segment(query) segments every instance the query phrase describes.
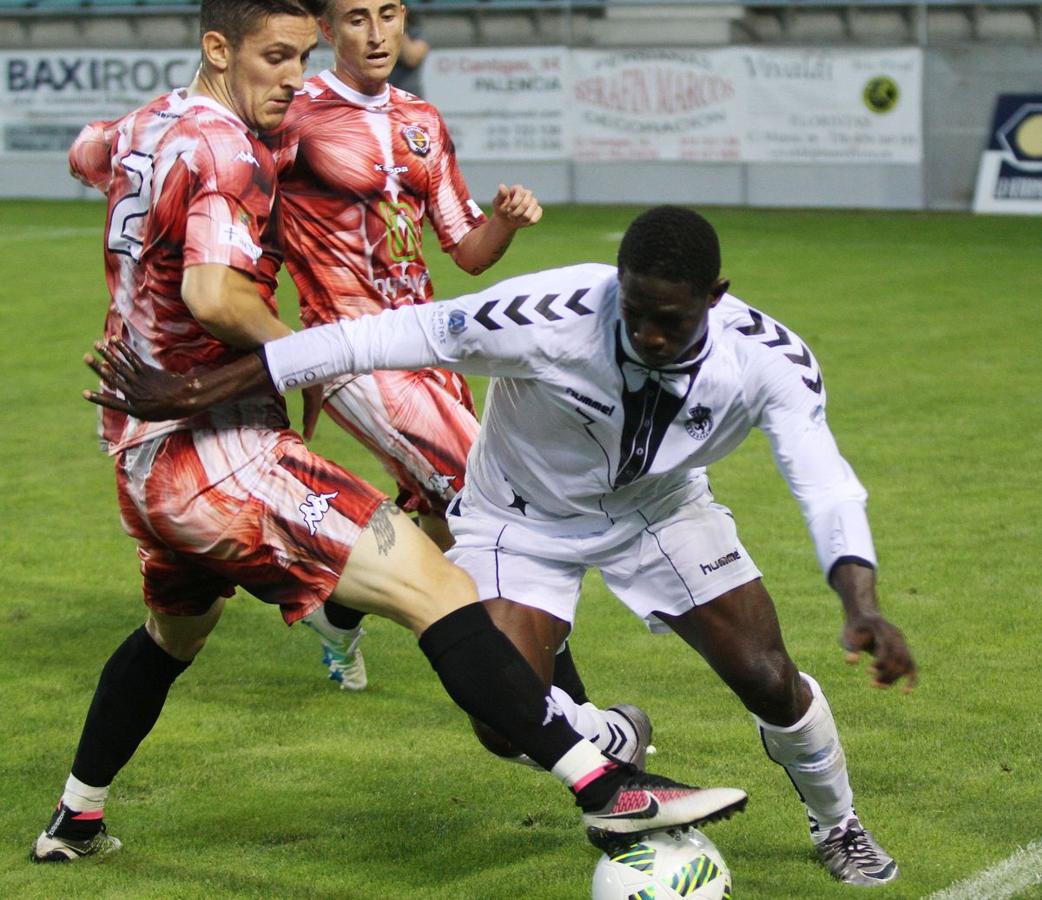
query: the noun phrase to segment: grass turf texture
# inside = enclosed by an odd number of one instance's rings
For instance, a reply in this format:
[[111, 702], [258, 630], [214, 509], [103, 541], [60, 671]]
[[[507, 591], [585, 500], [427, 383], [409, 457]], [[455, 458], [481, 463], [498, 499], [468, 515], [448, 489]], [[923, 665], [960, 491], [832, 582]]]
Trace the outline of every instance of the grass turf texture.
[[[176, 685], [160, 722], [114, 785], [106, 817], [126, 848], [102, 864], [33, 868], [25, 856], [61, 790], [100, 666], [143, 615], [132, 543], [119, 530], [109, 462], [95, 450], [93, 410], [77, 396], [93, 379], [78, 360], [100, 330], [106, 299], [100, 259], [101, 206], [87, 203], [0, 203], [0, 322], [4, 339], [0, 562], [0, 897], [194, 898], [267, 897], [579, 898], [586, 896], [597, 853], [586, 844], [568, 796], [551, 778], [500, 763], [481, 751], [405, 630], [369, 619], [370, 690], [348, 696], [324, 680], [313, 636], [285, 629], [276, 612], [240, 592], [198, 660]], [[863, 819], [901, 864], [903, 875], [879, 897], [920, 898], [992, 864], [1040, 836], [1038, 615], [1039, 467], [1042, 417], [1037, 221], [953, 215], [708, 209], [722, 237], [725, 270], [737, 295], [781, 319], [812, 345], [825, 371], [833, 431], [870, 493], [885, 610], [907, 633], [922, 669], [922, 686], [910, 697], [872, 691], [865, 671], [847, 668], [838, 647], [839, 606], [822, 579], [801, 520], [758, 435], [712, 472], [718, 498], [730, 506], [776, 600], [790, 651], [824, 686], [835, 709]], [[639, 702], [656, 722], [654, 770], [702, 783], [742, 785], [752, 797], [747, 814], [707, 830], [731, 866], [737, 898], [838, 898], [855, 892], [832, 882], [814, 860], [800, 807], [783, 772], [765, 759], [748, 715], [696, 655], [672, 637], [652, 637], [590, 577], [580, 610], [574, 651], [595, 700]], [[458, 272], [427, 237], [440, 298], [516, 273], [580, 260], [610, 260], [634, 208], [548, 208], [543, 224], [522, 234], [501, 264], [477, 282]], [[326, 420], [314, 447], [391, 491], [383, 471]], [[293, 319], [292, 288], [281, 290], [287, 318]]]

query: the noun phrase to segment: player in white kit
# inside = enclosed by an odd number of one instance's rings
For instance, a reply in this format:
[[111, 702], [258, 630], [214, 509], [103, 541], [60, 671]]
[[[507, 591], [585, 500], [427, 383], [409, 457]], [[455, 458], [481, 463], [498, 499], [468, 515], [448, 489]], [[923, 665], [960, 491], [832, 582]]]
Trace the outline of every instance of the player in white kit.
[[[222, 399], [230, 381], [243, 388], [271, 381], [281, 391], [351, 372], [431, 366], [494, 376], [480, 433], [469, 461], [466, 485], [447, 515], [456, 541], [449, 557], [473, 576], [482, 599], [523, 608], [509, 634], [538, 670], [570, 629], [584, 571], [598, 567], [611, 591], [653, 628], [668, 627], [699, 651], [754, 715], [768, 756], [786, 769], [809, 813], [812, 838], [826, 867], [843, 882], [871, 886], [894, 880], [898, 866], [863, 827], [854, 810], [845, 757], [827, 700], [816, 681], [798, 670], [784, 646], [774, 607], [726, 509], [714, 502], [703, 468], [734, 450], [754, 426], [766, 432], [779, 468], [800, 505], [828, 581], [840, 596], [845, 613], [844, 644], [849, 652], [871, 652], [876, 684], [915, 683], [916, 667], [901, 632], [881, 615], [876, 594], [876, 558], [865, 510], [866, 492], [839, 452], [826, 422], [823, 376], [808, 347], [794, 332], [726, 292], [715, 231], [696, 212], [661, 206], [638, 217], [622, 239], [617, 268], [589, 263], [510, 279], [474, 295], [319, 328], [266, 344], [262, 358], [226, 366], [223, 385], [157, 385], [120, 379], [134, 409], [152, 415], [189, 396], [200, 405]], [[564, 710], [582, 733], [583, 715]]]

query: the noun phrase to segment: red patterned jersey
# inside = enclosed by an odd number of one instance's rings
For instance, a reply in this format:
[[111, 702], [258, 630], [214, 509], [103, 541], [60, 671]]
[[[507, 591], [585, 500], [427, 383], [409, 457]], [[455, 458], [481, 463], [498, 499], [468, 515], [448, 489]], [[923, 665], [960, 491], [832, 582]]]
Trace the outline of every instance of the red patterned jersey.
[[444, 250], [449, 250], [486, 218], [470, 196], [456, 161], [454, 148], [440, 114], [433, 106], [406, 92], [390, 87], [376, 98], [353, 91], [328, 70], [310, 79], [296, 98], [281, 128], [264, 138], [275, 154], [281, 188], [286, 262], [301, 294], [302, 318], [307, 325], [428, 301], [433, 294], [422, 250], [423, 220], [428, 217]]
[[[149, 363], [177, 373], [194, 373], [216, 368], [242, 356], [244, 352], [220, 341], [195, 320], [180, 296], [185, 267], [213, 263], [231, 267], [254, 279], [265, 302], [275, 312], [274, 290], [280, 261], [274, 163], [270, 153], [235, 115], [211, 99], [175, 92], [159, 98], [117, 120], [87, 125], [70, 150], [70, 169], [77, 178], [104, 191], [108, 199], [105, 247], [106, 278], [112, 300], [105, 326], [106, 337], [122, 337]], [[111, 453], [158, 435], [190, 427], [279, 426], [286, 425], [284, 403], [272, 393], [231, 402], [192, 419], [149, 424], [107, 409], [102, 412], [101, 433]]]

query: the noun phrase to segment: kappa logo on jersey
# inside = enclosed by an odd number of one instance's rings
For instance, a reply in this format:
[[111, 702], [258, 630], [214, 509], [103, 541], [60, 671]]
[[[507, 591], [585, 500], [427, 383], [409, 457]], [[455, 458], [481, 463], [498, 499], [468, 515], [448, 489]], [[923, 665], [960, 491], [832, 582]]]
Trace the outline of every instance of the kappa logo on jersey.
[[389, 165], [378, 163], [374, 164], [374, 170], [388, 174], [402, 174], [408, 171], [408, 167], [404, 165]]
[[410, 150], [417, 155], [423, 157], [427, 156], [431, 150], [432, 144], [429, 134], [424, 129], [417, 125], [408, 125], [401, 130], [402, 137], [404, 138]]
[[[749, 308], [749, 314], [753, 324], [737, 328], [738, 332], [747, 336], [758, 336], [768, 334], [764, 315], [753, 308]], [[776, 334], [774, 338], [762, 341], [764, 346], [773, 348], [793, 345], [793, 341], [787, 330], [777, 322], [770, 322]], [[784, 356], [792, 363], [809, 369], [814, 372], [814, 361], [807, 346], [800, 343], [801, 353], [785, 353]], [[804, 383], [812, 392], [820, 394], [822, 389], [822, 375], [818, 369], [816, 378], [812, 380], [805, 376], [801, 377]]]
[[336, 498], [340, 492], [334, 492], [326, 494], [308, 494], [305, 502], [298, 507], [311, 535], [316, 535], [319, 525], [329, 508], [329, 501]]
[[450, 312], [448, 318], [448, 330], [450, 334], [457, 335], [465, 331], [467, 327], [466, 314], [461, 310], [455, 309]]
[[710, 433], [714, 424], [711, 409], [699, 404], [688, 410], [690, 418], [683, 423], [689, 435], [696, 440], [703, 441]]
[[257, 167], [259, 167], [259, 163], [251, 152], [244, 150], [240, 150], [233, 159], [237, 161], [245, 162]]

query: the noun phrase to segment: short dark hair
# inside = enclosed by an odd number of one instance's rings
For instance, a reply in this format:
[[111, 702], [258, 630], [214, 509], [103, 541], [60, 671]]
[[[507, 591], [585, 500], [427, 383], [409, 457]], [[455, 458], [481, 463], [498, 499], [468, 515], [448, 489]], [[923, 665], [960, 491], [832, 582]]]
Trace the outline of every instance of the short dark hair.
[[317, 18], [324, 14], [328, 0], [202, 0], [200, 11], [200, 36], [214, 30], [223, 35], [233, 47], [238, 47], [246, 36], [261, 28], [268, 17], [275, 15], [286, 15], [302, 17], [310, 16]]
[[721, 264], [719, 240], [713, 226], [703, 217], [694, 211], [676, 206], [665, 205], [652, 208], [639, 215], [629, 226], [620, 244], [617, 261], [620, 272], [653, 276], [676, 282], [689, 283], [696, 292], [708, 291], [719, 277]]

